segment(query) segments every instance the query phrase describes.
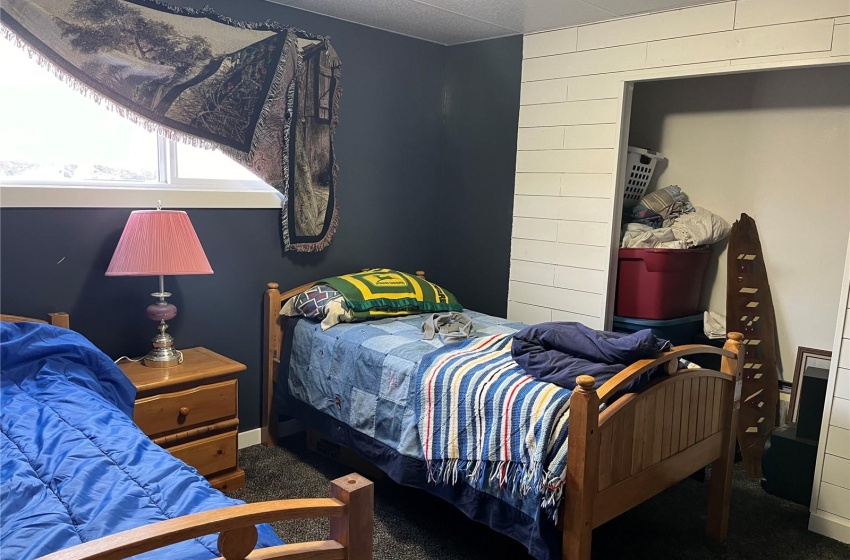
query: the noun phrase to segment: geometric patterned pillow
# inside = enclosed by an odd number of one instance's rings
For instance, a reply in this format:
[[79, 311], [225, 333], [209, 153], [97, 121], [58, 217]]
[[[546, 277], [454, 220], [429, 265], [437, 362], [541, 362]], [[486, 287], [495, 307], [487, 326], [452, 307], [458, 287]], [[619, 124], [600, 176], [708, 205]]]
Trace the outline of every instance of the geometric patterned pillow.
[[350, 322], [351, 316], [342, 294], [336, 290], [326, 285], [318, 284], [291, 298], [282, 307], [280, 314], [287, 316], [301, 316], [321, 320], [323, 331], [340, 322]]
[[302, 316], [314, 318], [324, 318], [325, 314], [324, 310], [329, 302], [334, 299], [342, 298], [342, 295], [336, 290], [324, 285], [316, 285], [296, 296], [294, 306]]

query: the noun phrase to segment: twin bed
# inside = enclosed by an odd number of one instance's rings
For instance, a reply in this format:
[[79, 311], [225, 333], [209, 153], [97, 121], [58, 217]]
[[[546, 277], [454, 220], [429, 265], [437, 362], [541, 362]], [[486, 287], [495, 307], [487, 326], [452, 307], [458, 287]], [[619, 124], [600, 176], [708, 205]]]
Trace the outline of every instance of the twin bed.
[[[2, 484], [0, 488], [0, 555], [21, 560], [36, 558], [65, 559], [123, 558], [138, 555], [143, 558], [224, 559], [372, 559], [372, 483], [355, 474], [331, 482], [330, 498], [275, 501], [246, 505], [215, 490], [198, 472], [150, 441], [132, 422], [135, 388], [111, 360], [80, 335], [68, 329], [68, 315], [54, 313], [51, 324], [24, 317], [2, 315], [0, 441]], [[311, 543], [283, 544], [267, 523], [278, 520], [330, 516], [331, 532], [329, 540]]]
[[[476, 327], [473, 340], [463, 344], [421, 340], [422, 315], [339, 325], [324, 332], [316, 322], [279, 316], [283, 302], [316, 284], [310, 283], [282, 293], [274, 282], [265, 293], [264, 371], [265, 375], [264, 442], [275, 446], [280, 415], [294, 418], [321, 434], [322, 439], [367, 459], [396, 482], [417, 487], [444, 498], [472, 518], [523, 543], [534, 558], [545, 559], [589, 560], [592, 530], [706, 466], [711, 465], [706, 533], [721, 542], [727, 531], [743, 353], [740, 334], [731, 332], [723, 349], [693, 345], [678, 347], [632, 364], [600, 385], [589, 376], [580, 376], [573, 392], [529, 378], [510, 358], [509, 337], [524, 325], [466, 310]], [[721, 371], [684, 366], [683, 358], [706, 353], [721, 355]], [[666, 374], [640, 386], [639, 392], [627, 392], [632, 383], [658, 367]], [[464, 446], [478, 447], [481, 460], [466, 461]], [[441, 438], [447, 449], [442, 450], [432, 442]], [[527, 399], [513, 398], [523, 392], [533, 393]]]

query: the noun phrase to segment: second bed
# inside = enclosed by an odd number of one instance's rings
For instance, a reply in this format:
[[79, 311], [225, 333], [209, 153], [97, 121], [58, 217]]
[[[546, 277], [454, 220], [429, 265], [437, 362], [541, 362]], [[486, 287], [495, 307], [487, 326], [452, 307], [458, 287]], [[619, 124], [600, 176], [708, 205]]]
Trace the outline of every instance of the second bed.
[[[724, 349], [699, 346], [680, 347], [632, 364], [597, 388], [595, 380], [583, 375], [574, 392], [531, 378], [510, 358], [511, 335], [526, 325], [466, 310], [476, 327], [473, 339], [461, 344], [422, 340], [422, 315], [339, 325], [323, 332], [318, 323], [304, 319], [286, 320], [278, 315], [283, 302], [309, 286], [282, 293], [271, 283], [266, 295], [265, 365], [267, 394], [264, 422], [267, 443], [275, 444], [278, 413], [293, 416], [334, 443], [357, 452], [401, 484], [418, 487], [446, 499], [470, 517], [523, 543], [534, 558], [589, 559], [591, 530], [711, 463], [712, 467], [707, 533], [718, 541], [726, 536], [738, 398], [734, 389], [740, 375], [741, 336], [733, 332]], [[723, 371], [680, 368], [681, 357], [702, 353], [721, 354]], [[641, 386], [640, 392], [623, 393], [639, 376], [660, 367], [667, 375]]]

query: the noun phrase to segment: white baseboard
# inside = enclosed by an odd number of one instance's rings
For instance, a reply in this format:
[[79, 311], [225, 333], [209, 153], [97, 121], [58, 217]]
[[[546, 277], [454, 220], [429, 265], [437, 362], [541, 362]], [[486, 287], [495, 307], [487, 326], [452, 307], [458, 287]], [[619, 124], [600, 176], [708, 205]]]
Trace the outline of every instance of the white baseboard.
[[[238, 449], [241, 449], [262, 443], [262, 428], [258, 428], [238, 433]], [[278, 424], [278, 433], [279, 437], [284, 437], [304, 431], [305, 427], [301, 423], [296, 420], [286, 420]]]
[[241, 449], [262, 443], [261, 439], [262, 433], [262, 429], [259, 428], [238, 433], [238, 449]]
[[809, 530], [845, 543], [850, 544], [850, 520], [819, 510], [817, 511], [810, 514], [809, 525]]

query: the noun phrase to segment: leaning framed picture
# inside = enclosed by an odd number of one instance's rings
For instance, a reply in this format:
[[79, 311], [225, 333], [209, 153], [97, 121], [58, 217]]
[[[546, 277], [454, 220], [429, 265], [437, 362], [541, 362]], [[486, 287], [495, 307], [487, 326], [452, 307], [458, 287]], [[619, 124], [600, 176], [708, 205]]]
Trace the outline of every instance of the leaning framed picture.
[[803, 347], [798, 347], [795, 364], [790, 402], [786, 418], [786, 422], [790, 424], [798, 422], [799, 407], [806, 376], [805, 375], [806, 369], [812, 367], [820, 368], [828, 370], [830, 365], [832, 351]]

